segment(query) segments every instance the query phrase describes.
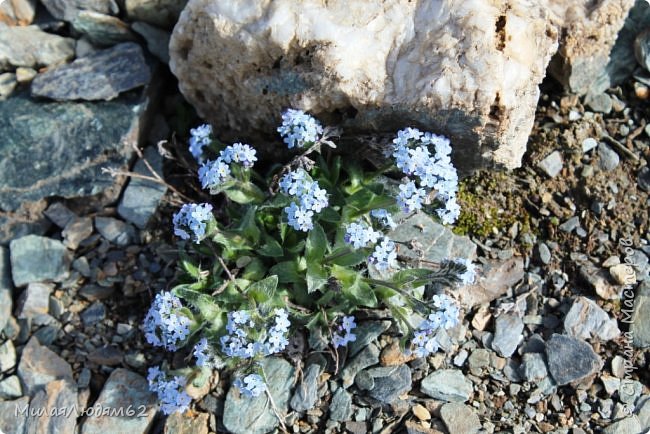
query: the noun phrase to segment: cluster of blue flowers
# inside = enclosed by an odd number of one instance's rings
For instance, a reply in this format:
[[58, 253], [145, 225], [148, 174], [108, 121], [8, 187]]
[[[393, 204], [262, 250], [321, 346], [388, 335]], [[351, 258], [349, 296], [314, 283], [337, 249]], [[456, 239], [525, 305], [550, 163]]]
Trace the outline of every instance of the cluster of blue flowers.
[[212, 190], [216, 189], [231, 177], [231, 169], [230, 164], [235, 163], [239, 164], [245, 168], [251, 168], [257, 160], [255, 149], [249, 145], [240, 143], [236, 143], [228, 146], [220, 152], [220, 156], [215, 160], [208, 160], [199, 167], [198, 174], [203, 188]]
[[[428, 196], [427, 188], [436, 192], [435, 198], [442, 201], [446, 207], [436, 210], [443, 223], [450, 224], [455, 222], [459, 216], [460, 210], [456, 197], [458, 186], [458, 175], [450, 159], [451, 149], [449, 140], [444, 137], [429, 133], [423, 133], [414, 128], [407, 128], [398, 132], [396, 137], [393, 141], [393, 156], [397, 165], [406, 175], [418, 177], [419, 187], [412, 180], [400, 186], [400, 192], [398, 198], [398, 203], [405, 213], [420, 209]], [[435, 150], [435, 155], [430, 155], [429, 146], [433, 146]]]
[[161, 408], [164, 414], [170, 414], [176, 411], [185, 412], [189, 407], [192, 398], [185, 392], [186, 378], [182, 376], [175, 376], [170, 379], [157, 367], [153, 367], [148, 370], [147, 380], [151, 391], [156, 393], [161, 403]]
[[[263, 332], [266, 325], [258, 324], [251, 315], [249, 311], [241, 310], [228, 313], [228, 321], [226, 327], [228, 334], [222, 336], [220, 341], [223, 353], [230, 357], [236, 357], [244, 359], [249, 359], [259, 355], [269, 355], [282, 351], [288, 345], [288, 341], [287, 337], [290, 325], [288, 318], [288, 312], [284, 309], [276, 309], [274, 312], [274, 325], [268, 329], [268, 332]], [[251, 335], [259, 334], [262, 329], [261, 337], [253, 341], [250, 338]]]
[[303, 111], [292, 109], [287, 109], [282, 116], [282, 124], [277, 130], [290, 150], [295, 147], [300, 148], [313, 144], [320, 139], [323, 132], [323, 128], [317, 120]]
[[344, 316], [341, 320], [340, 324], [336, 328], [336, 332], [333, 334], [332, 341], [333, 346], [336, 348], [347, 345], [347, 343], [351, 342], [356, 340], [356, 335], [352, 333], [352, 330], [356, 328], [355, 318], [352, 316]]
[[179, 298], [168, 292], [162, 292], [157, 294], [145, 318], [143, 327], [147, 341], [154, 346], [162, 346], [171, 351], [176, 351], [178, 343], [184, 341], [188, 336], [190, 332], [190, 320], [186, 316], [176, 313], [177, 310], [183, 307]]
[[208, 124], [204, 124], [190, 130], [189, 151], [197, 161], [201, 161], [203, 157], [203, 148], [211, 143], [212, 127]]
[[185, 240], [192, 239], [198, 244], [205, 236], [207, 224], [213, 217], [212, 212], [212, 205], [205, 203], [200, 204], [187, 204], [183, 205], [180, 211], [176, 213], [173, 217], [174, 234]]
[[[351, 245], [355, 249], [365, 248], [373, 244], [376, 244], [373, 252], [368, 259], [368, 262], [372, 264], [379, 270], [384, 271], [389, 269], [395, 264], [397, 257], [395, 243], [360, 220], [347, 225], [344, 242]], [[392, 216], [385, 210], [381, 209], [373, 211], [379, 211], [380, 218], [388, 222], [392, 222]]]
[[264, 380], [260, 375], [256, 374], [250, 374], [242, 379], [238, 378], [232, 384], [237, 387], [245, 396], [250, 397], [256, 397], [263, 393], [268, 389]]
[[280, 188], [283, 193], [297, 199], [283, 209], [287, 216], [289, 226], [296, 230], [307, 232], [313, 228], [313, 217], [315, 213], [319, 213], [328, 206], [329, 202], [326, 190], [320, 188], [318, 182], [312, 180], [305, 170], [299, 168], [284, 175], [279, 183]]
[[393, 219], [391, 214], [386, 210], [382, 208], [383, 209], [375, 209], [370, 212], [371, 217], [377, 219], [385, 228], [394, 229], [398, 226]]
[[412, 340], [412, 344], [415, 348], [413, 352], [419, 357], [425, 357], [438, 351], [439, 345], [436, 337], [437, 333], [440, 329], [449, 329], [455, 326], [459, 323], [460, 311], [458, 306], [447, 296], [442, 294], [431, 297], [434, 305], [438, 310], [428, 315], [427, 319], [422, 321], [415, 332]]

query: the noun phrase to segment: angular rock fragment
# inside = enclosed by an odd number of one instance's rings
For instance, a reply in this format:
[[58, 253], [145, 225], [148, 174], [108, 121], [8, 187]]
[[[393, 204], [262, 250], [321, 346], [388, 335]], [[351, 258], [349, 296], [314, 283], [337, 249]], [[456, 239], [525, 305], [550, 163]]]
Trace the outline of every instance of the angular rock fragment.
[[137, 39], [135, 35], [130, 29], [128, 25], [116, 17], [95, 12], [82, 10], [77, 13], [71, 21], [75, 30], [85, 35], [91, 43], [97, 46], [109, 46], [123, 42], [134, 41]]
[[24, 67], [37, 68], [64, 63], [74, 57], [74, 49], [75, 43], [73, 39], [47, 33], [36, 26], [14, 27], [0, 26], [0, 71], [9, 69], [11, 67]]
[[559, 334], [553, 334], [546, 344], [546, 353], [549, 371], [558, 386], [560, 386], [582, 380], [598, 372], [602, 367], [603, 363], [599, 356], [595, 353], [590, 345], [582, 340]]
[[6, 0], [0, 3], [0, 23], [4, 23], [10, 26], [22, 26], [31, 24], [34, 18], [36, 10], [36, 0]]
[[595, 336], [605, 341], [616, 338], [620, 333], [616, 320], [612, 318], [593, 301], [585, 297], [578, 297], [573, 303], [564, 320], [564, 330], [569, 335], [583, 339], [589, 339]]
[[146, 63], [140, 46], [134, 43], [127, 42], [95, 53], [83, 58], [76, 60], [70, 64], [51, 69], [37, 76], [32, 83], [31, 92], [33, 96], [38, 96], [60, 101], [71, 100], [85, 100], [89, 101], [114, 99], [121, 93], [148, 84], [151, 77], [150, 69]]
[[119, 8], [115, 0], [40, 0], [52, 16], [60, 20], [71, 21], [81, 10], [91, 11], [103, 14], [116, 15], [119, 13]]
[[434, 372], [422, 380], [421, 385], [421, 391], [425, 394], [433, 398], [450, 402], [464, 402], [468, 400], [473, 391], [473, 386], [471, 381], [464, 376], [460, 370], [450, 369], [441, 369]]
[[509, 357], [513, 354], [522, 338], [521, 334], [524, 328], [524, 324], [521, 318], [514, 314], [505, 314], [500, 316], [496, 319], [495, 332], [491, 347], [503, 357]]
[[63, 244], [59, 241], [48, 238], [35, 235], [27, 235], [27, 236], [12, 240], [10, 244], [10, 253], [13, 282], [16, 287], [20, 287], [33, 282], [53, 281], [57, 282], [67, 278], [70, 259], [67, 250]]
[[78, 403], [76, 385], [66, 380], [57, 380], [47, 384], [44, 389], [37, 392], [30, 404], [30, 415], [27, 421], [26, 427], [26, 431], [30, 433], [74, 433], [76, 428], [77, 413], [75, 409]]
[[25, 393], [30, 395], [42, 388], [52, 381], [61, 380], [67, 380], [73, 383], [72, 369], [68, 363], [52, 351], [46, 347], [41, 345], [35, 337], [32, 337], [24, 349], [19, 363], [17, 372], [25, 388]]

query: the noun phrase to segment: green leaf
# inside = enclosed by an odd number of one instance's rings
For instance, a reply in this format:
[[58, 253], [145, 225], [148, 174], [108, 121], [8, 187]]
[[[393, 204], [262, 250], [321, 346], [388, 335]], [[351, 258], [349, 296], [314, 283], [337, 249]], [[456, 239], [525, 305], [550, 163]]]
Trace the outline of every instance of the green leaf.
[[258, 258], [254, 258], [244, 269], [243, 274], [242, 272], [241, 277], [248, 280], [255, 281], [263, 278], [267, 273], [267, 268], [262, 261]]
[[328, 244], [325, 232], [321, 226], [317, 223], [315, 223], [313, 229], [310, 231], [306, 241], [305, 252], [305, 256], [308, 263], [316, 261], [322, 262], [323, 257], [327, 251]]
[[[266, 196], [264, 192], [251, 182], [230, 181], [228, 186], [221, 189], [230, 200], [240, 204], [261, 203], [265, 200]], [[210, 192], [214, 194], [214, 190]]]
[[184, 271], [193, 278], [197, 280], [201, 279], [200, 278], [200, 268], [188, 260], [184, 259], [182, 260], [181, 261], [181, 265]]
[[278, 276], [279, 282], [284, 283], [295, 283], [304, 282], [305, 278], [301, 274], [298, 269], [298, 265], [296, 261], [285, 261], [277, 264], [272, 267], [269, 271], [270, 274], [274, 274]]
[[367, 258], [367, 254], [360, 250], [353, 250], [348, 247], [344, 247], [337, 249], [330, 255], [324, 259], [325, 262], [341, 266], [355, 266], [360, 264], [364, 262]]
[[431, 282], [432, 278], [434, 275], [433, 271], [428, 269], [407, 269], [396, 272], [391, 278], [391, 282], [401, 287], [408, 288], [413, 288], [421, 286]]
[[342, 292], [347, 295], [354, 299], [355, 302], [361, 305], [373, 308], [378, 306], [378, 302], [375, 293], [371, 287], [361, 279], [359, 275], [357, 275], [357, 278], [353, 284], [347, 287], [343, 288]]
[[264, 244], [257, 251], [260, 255], [270, 257], [280, 257], [284, 256], [284, 251], [282, 247], [278, 241], [274, 238], [270, 236], [266, 235], [264, 239]]
[[172, 291], [173, 293], [184, 300], [200, 312], [200, 313], [206, 320], [211, 321], [221, 314], [221, 309], [212, 296], [189, 288], [189, 285], [181, 285], [176, 287]]
[[324, 221], [330, 223], [336, 223], [340, 222], [341, 218], [341, 217], [335, 210], [330, 207], [326, 207], [328, 208], [324, 208], [318, 216], [319, 220]]
[[327, 284], [328, 280], [328, 276], [326, 270], [318, 263], [308, 263], [306, 275], [307, 289], [308, 293], [311, 293], [315, 291], [320, 289]]
[[261, 303], [265, 302], [269, 300], [274, 296], [279, 280], [277, 275], [272, 275], [260, 281], [253, 283], [246, 289], [246, 293], [252, 297], [256, 302]]
[[246, 211], [237, 230], [243, 233], [241, 234], [254, 244], [258, 243], [260, 239], [261, 233], [260, 229], [259, 229], [255, 220], [255, 213], [257, 208], [254, 206], [250, 206]]

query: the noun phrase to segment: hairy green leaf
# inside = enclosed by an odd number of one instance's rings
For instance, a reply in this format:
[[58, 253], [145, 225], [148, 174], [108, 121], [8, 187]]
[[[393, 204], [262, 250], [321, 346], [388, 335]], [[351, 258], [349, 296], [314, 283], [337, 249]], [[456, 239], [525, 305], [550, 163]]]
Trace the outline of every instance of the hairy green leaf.
[[305, 250], [305, 257], [308, 263], [316, 261], [322, 262], [322, 260], [328, 248], [328, 244], [326, 235], [322, 227], [317, 223], [315, 223], [313, 229], [310, 231], [306, 241]]

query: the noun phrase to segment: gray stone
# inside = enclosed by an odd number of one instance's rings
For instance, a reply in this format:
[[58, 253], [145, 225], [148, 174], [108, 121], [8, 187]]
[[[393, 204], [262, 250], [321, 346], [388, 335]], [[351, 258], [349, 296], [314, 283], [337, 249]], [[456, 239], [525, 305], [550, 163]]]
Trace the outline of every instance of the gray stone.
[[36, 10], [36, 0], [10, 0], [8, 1], [0, 2], [0, 22], [12, 26], [24, 26], [32, 23]]
[[471, 354], [468, 360], [468, 364], [471, 372], [474, 375], [480, 376], [482, 372], [482, 369], [487, 368], [490, 364], [490, 351], [485, 349], [475, 349]]
[[78, 294], [86, 299], [91, 302], [108, 298], [112, 295], [115, 291], [114, 287], [107, 287], [91, 284], [83, 286], [79, 291]]
[[379, 361], [379, 356], [380, 352], [377, 346], [373, 344], [369, 344], [365, 347], [347, 363], [341, 372], [341, 378], [343, 382], [343, 387], [347, 388], [353, 384], [356, 376], [359, 372], [370, 366], [376, 365]]
[[0, 400], [9, 400], [18, 398], [22, 396], [22, 389], [19, 378], [15, 374], [6, 378], [0, 382]]
[[89, 237], [93, 232], [93, 223], [91, 217], [82, 217], [80, 218], [75, 218], [67, 224], [62, 232], [63, 240], [64, 244], [71, 250], [76, 250], [82, 241]]
[[623, 403], [629, 406], [633, 406], [637, 399], [642, 395], [644, 387], [643, 384], [638, 381], [629, 379], [622, 379], [620, 383], [619, 390], [619, 400]]
[[645, 348], [650, 347], [650, 282], [644, 281], [639, 286], [637, 290], [637, 294], [634, 300], [634, 309], [632, 319], [631, 318], [630, 331], [633, 336], [633, 345], [637, 348]]
[[70, 21], [81, 11], [85, 10], [105, 14], [115, 15], [119, 14], [119, 8], [115, 0], [40, 0], [52, 16], [60, 20]]
[[[231, 386], [227, 394], [224, 406], [222, 422], [229, 431], [235, 434], [264, 434], [274, 429], [279, 423], [268, 402], [268, 397], [264, 394], [251, 398], [244, 396], [237, 387]], [[268, 357], [261, 362], [267, 381], [267, 387], [272, 396], [279, 414], [284, 415], [288, 410], [288, 405], [291, 389], [294, 383], [294, 368], [285, 360], [275, 357]]]
[[131, 160], [133, 146], [137, 144], [151, 106], [144, 94], [129, 93], [114, 101], [90, 103], [52, 102], [36, 102], [21, 93], [10, 98], [0, 105], [0, 134], [4, 138], [0, 143], [0, 208], [9, 211], [14, 210], [25, 202], [38, 200], [50, 196], [77, 197], [103, 193], [107, 201], [116, 200], [120, 190], [109, 173], [103, 173], [101, 169], [124, 170]]
[[620, 298], [620, 290], [621, 288], [611, 284], [608, 278], [608, 273], [601, 269], [590, 264], [585, 265], [580, 267], [579, 272], [580, 277], [595, 291], [597, 295], [606, 300], [615, 300]]
[[464, 404], [458, 403], [446, 403], [440, 409], [440, 417], [446, 426], [449, 433], [458, 434], [473, 434], [478, 432], [481, 428], [481, 423], [474, 409]]
[[63, 37], [45, 32], [36, 26], [16, 27], [0, 26], [0, 71], [22, 66], [36, 69], [67, 62], [74, 57], [74, 39]]
[[135, 229], [130, 225], [119, 219], [108, 217], [95, 217], [95, 226], [98, 232], [108, 241], [118, 246], [123, 247], [127, 246], [135, 240], [136, 236]]
[[492, 344], [492, 349], [496, 351], [503, 357], [509, 357], [513, 354], [522, 338], [522, 333], [524, 326], [522, 319], [518, 315], [508, 313], [500, 316], [496, 319], [495, 332]]
[[598, 146], [598, 142], [595, 138], [590, 137], [583, 140], [582, 145], [582, 149], [583, 153], [586, 153], [595, 148]]
[[545, 243], [540, 243], [538, 246], [538, 254], [540, 259], [543, 264], [549, 264], [552, 258], [551, 252], [550, 251], [548, 247]]
[[20, 287], [33, 282], [52, 281], [59, 282], [68, 277], [69, 261], [68, 253], [64, 245], [59, 241], [48, 238], [35, 235], [28, 235], [11, 241], [10, 248], [11, 267], [14, 285]]
[[6, 340], [0, 347], [0, 372], [5, 372], [10, 370], [14, 368], [16, 364], [17, 357], [15, 348], [11, 340]]
[[177, 21], [180, 14], [188, 0], [125, 0], [125, 7], [127, 15], [132, 21], [143, 21], [156, 26], [166, 29], [171, 29]]
[[543, 171], [547, 175], [552, 178], [559, 174], [563, 167], [563, 162], [561, 154], [559, 151], [554, 151], [546, 157], [541, 161], [540, 160], [539, 166]]
[[12, 282], [8, 249], [0, 246], [0, 331], [4, 330], [13, 308], [12, 287]]
[[615, 169], [619, 164], [620, 158], [616, 152], [610, 147], [604, 143], [600, 143], [598, 146], [598, 154], [600, 158], [600, 168], [605, 171], [610, 171]]
[[462, 305], [468, 308], [489, 303], [507, 293], [507, 291], [524, 278], [524, 262], [521, 257], [514, 257], [506, 260], [491, 260], [483, 265], [481, 274], [477, 278], [475, 284], [467, 286], [457, 293], [459, 299]]
[[25, 431], [25, 427], [27, 420], [30, 397], [23, 397], [12, 401], [0, 401], [0, 431], [9, 434], [23, 434]]
[[603, 93], [596, 95], [590, 95], [586, 98], [585, 102], [588, 107], [595, 112], [607, 114], [611, 113], [613, 105], [612, 101], [609, 95]]
[[57, 380], [46, 385], [44, 389], [37, 392], [30, 404], [30, 415], [27, 421], [26, 430], [29, 433], [75, 433], [77, 416], [72, 410], [78, 405], [76, 386], [72, 383], [66, 380]]
[[434, 372], [422, 380], [421, 385], [421, 391], [425, 394], [435, 399], [452, 402], [464, 402], [468, 400], [473, 391], [473, 386], [471, 381], [464, 376], [460, 370], [450, 369], [442, 369]]
[[20, 295], [17, 302], [16, 313], [17, 318], [24, 318], [33, 319], [35, 316], [48, 313], [49, 309], [49, 298], [54, 288], [52, 284], [30, 283], [24, 291]]
[[148, 84], [151, 78], [151, 72], [145, 61], [142, 50], [138, 44], [126, 42], [98, 52], [77, 60], [69, 64], [52, 68], [36, 77], [32, 83], [31, 90], [32, 96], [39, 96], [61, 101], [70, 100], [86, 100], [90, 101], [115, 99], [120, 93]]
[[594, 335], [605, 341], [613, 339], [621, 335], [616, 320], [612, 318], [593, 301], [585, 297], [578, 297], [573, 302], [569, 311], [566, 315], [564, 321], [564, 330], [568, 335], [583, 339], [591, 339]]
[[39, 342], [43, 345], [50, 345], [54, 343], [58, 336], [60, 329], [61, 331], [61, 326], [57, 324], [58, 325], [47, 325], [38, 329], [33, 335], [33, 336], [37, 338]]
[[90, 417], [85, 419], [81, 428], [81, 434], [132, 433], [147, 433], [150, 429], [158, 408], [157, 398], [149, 389], [146, 379], [141, 376], [126, 369], [118, 368], [111, 373], [94, 405], [103, 408], [131, 408], [136, 410], [136, 415], [128, 417], [115, 417], [108, 415]]
[[78, 218], [78, 216], [61, 202], [53, 202], [44, 212], [45, 216], [61, 229], [65, 228], [71, 221]]
[[62, 379], [73, 382], [73, 377], [71, 368], [69, 364], [55, 353], [39, 343], [33, 336], [23, 350], [17, 372], [23, 385], [25, 394], [31, 395], [36, 391], [53, 381]]
[[[123, 194], [117, 209], [119, 215], [126, 220], [140, 228], [145, 228], [149, 220], [156, 210], [162, 197], [166, 191], [166, 187], [156, 182], [148, 180], [136, 178], [132, 178], [130, 181]], [[154, 170], [160, 175], [162, 175], [162, 158], [155, 148], [149, 147], [144, 151], [144, 156]], [[143, 161], [139, 160], [134, 167], [133, 171], [139, 174], [147, 176], [152, 176], [149, 170]]]
[[169, 32], [158, 28], [144, 22], [136, 22], [131, 25], [131, 28], [145, 39], [149, 52], [151, 53], [164, 63], [169, 65], [169, 43], [171, 36]]
[[643, 432], [642, 428], [637, 416], [633, 415], [612, 423], [606, 427], [602, 430], [602, 434], [638, 434]]
[[93, 325], [103, 320], [106, 316], [106, 309], [104, 304], [99, 301], [96, 301], [87, 308], [82, 312], [80, 316], [85, 326], [89, 326]]
[[352, 395], [342, 388], [338, 388], [332, 397], [329, 409], [329, 419], [331, 420], [340, 422], [350, 420], [352, 413]]
[[117, 17], [112, 16], [90, 11], [81, 11], [75, 15], [71, 22], [75, 30], [83, 34], [89, 41], [98, 46], [110, 46], [124, 42], [134, 41], [137, 39], [134, 33], [130, 30], [129, 26]]
[[644, 191], [646, 192], [650, 192], [650, 168], [647, 167], [649, 166], [645, 166], [640, 169], [638, 174], [637, 177], [637, 183], [639, 187], [640, 188]]
[[640, 399], [641, 403], [637, 405], [637, 409], [635, 413], [639, 419], [641, 426], [642, 430], [646, 430], [650, 428], [650, 399], [647, 395]]
[[17, 85], [16, 74], [7, 72], [7, 73], [0, 74], [0, 101], [8, 97], [13, 92]]
[[553, 334], [546, 344], [546, 354], [549, 371], [558, 386], [564, 385], [584, 379], [598, 372], [602, 367], [602, 361], [589, 344], [581, 340], [564, 335], [557, 334]]
[[559, 229], [563, 231], [564, 232], [570, 233], [579, 226], [580, 222], [578, 216], [573, 216], [560, 225], [559, 224]]
[[32, 81], [35, 76], [37, 75], [37, 71], [31, 68], [19, 67], [16, 70], [16, 81], [20, 84], [26, 84]]
[[302, 381], [297, 386], [290, 401], [291, 408], [300, 412], [306, 411], [314, 408], [318, 398], [318, 394], [319, 378], [324, 369], [322, 364], [313, 362], [313, 363], [308, 364], [302, 376]]
[[544, 355], [539, 353], [527, 353], [523, 355], [521, 369], [524, 376], [527, 382], [535, 383], [545, 379], [548, 375], [548, 371], [547, 369]]
[[[401, 243], [405, 243], [404, 249], [400, 249], [400, 254], [413, 258], [423, 258], [430, 261], [437, 262], [450, 258], [458, 257], [473, 260], [476, 256], [476, 246], [468, 237], [455, 235], [450, 229], [436, 222], [429, 216], [421, 212], [417, 212], [407, 218], [393, 231], [386, 234], [391, 239]], [[417, 250], [407, 247], [413, 240], [417, 241]]]
[[118, 365], [122, 362], [123, 356], [122, 351], [118, 347], [111, 345], [107, 345], [95, 349], [88, 354], [88, 360], [99, 365], [112, 366]]
[[410, 391], [412, 387], [411, 369], [406, 365], [399, 366], [379, 367], [366, 370], [367, 374], [374, 379], [374, 385], [368, 393], [369, 396], [383, 403], [390, 404], [397, 400], [399, 396]]

